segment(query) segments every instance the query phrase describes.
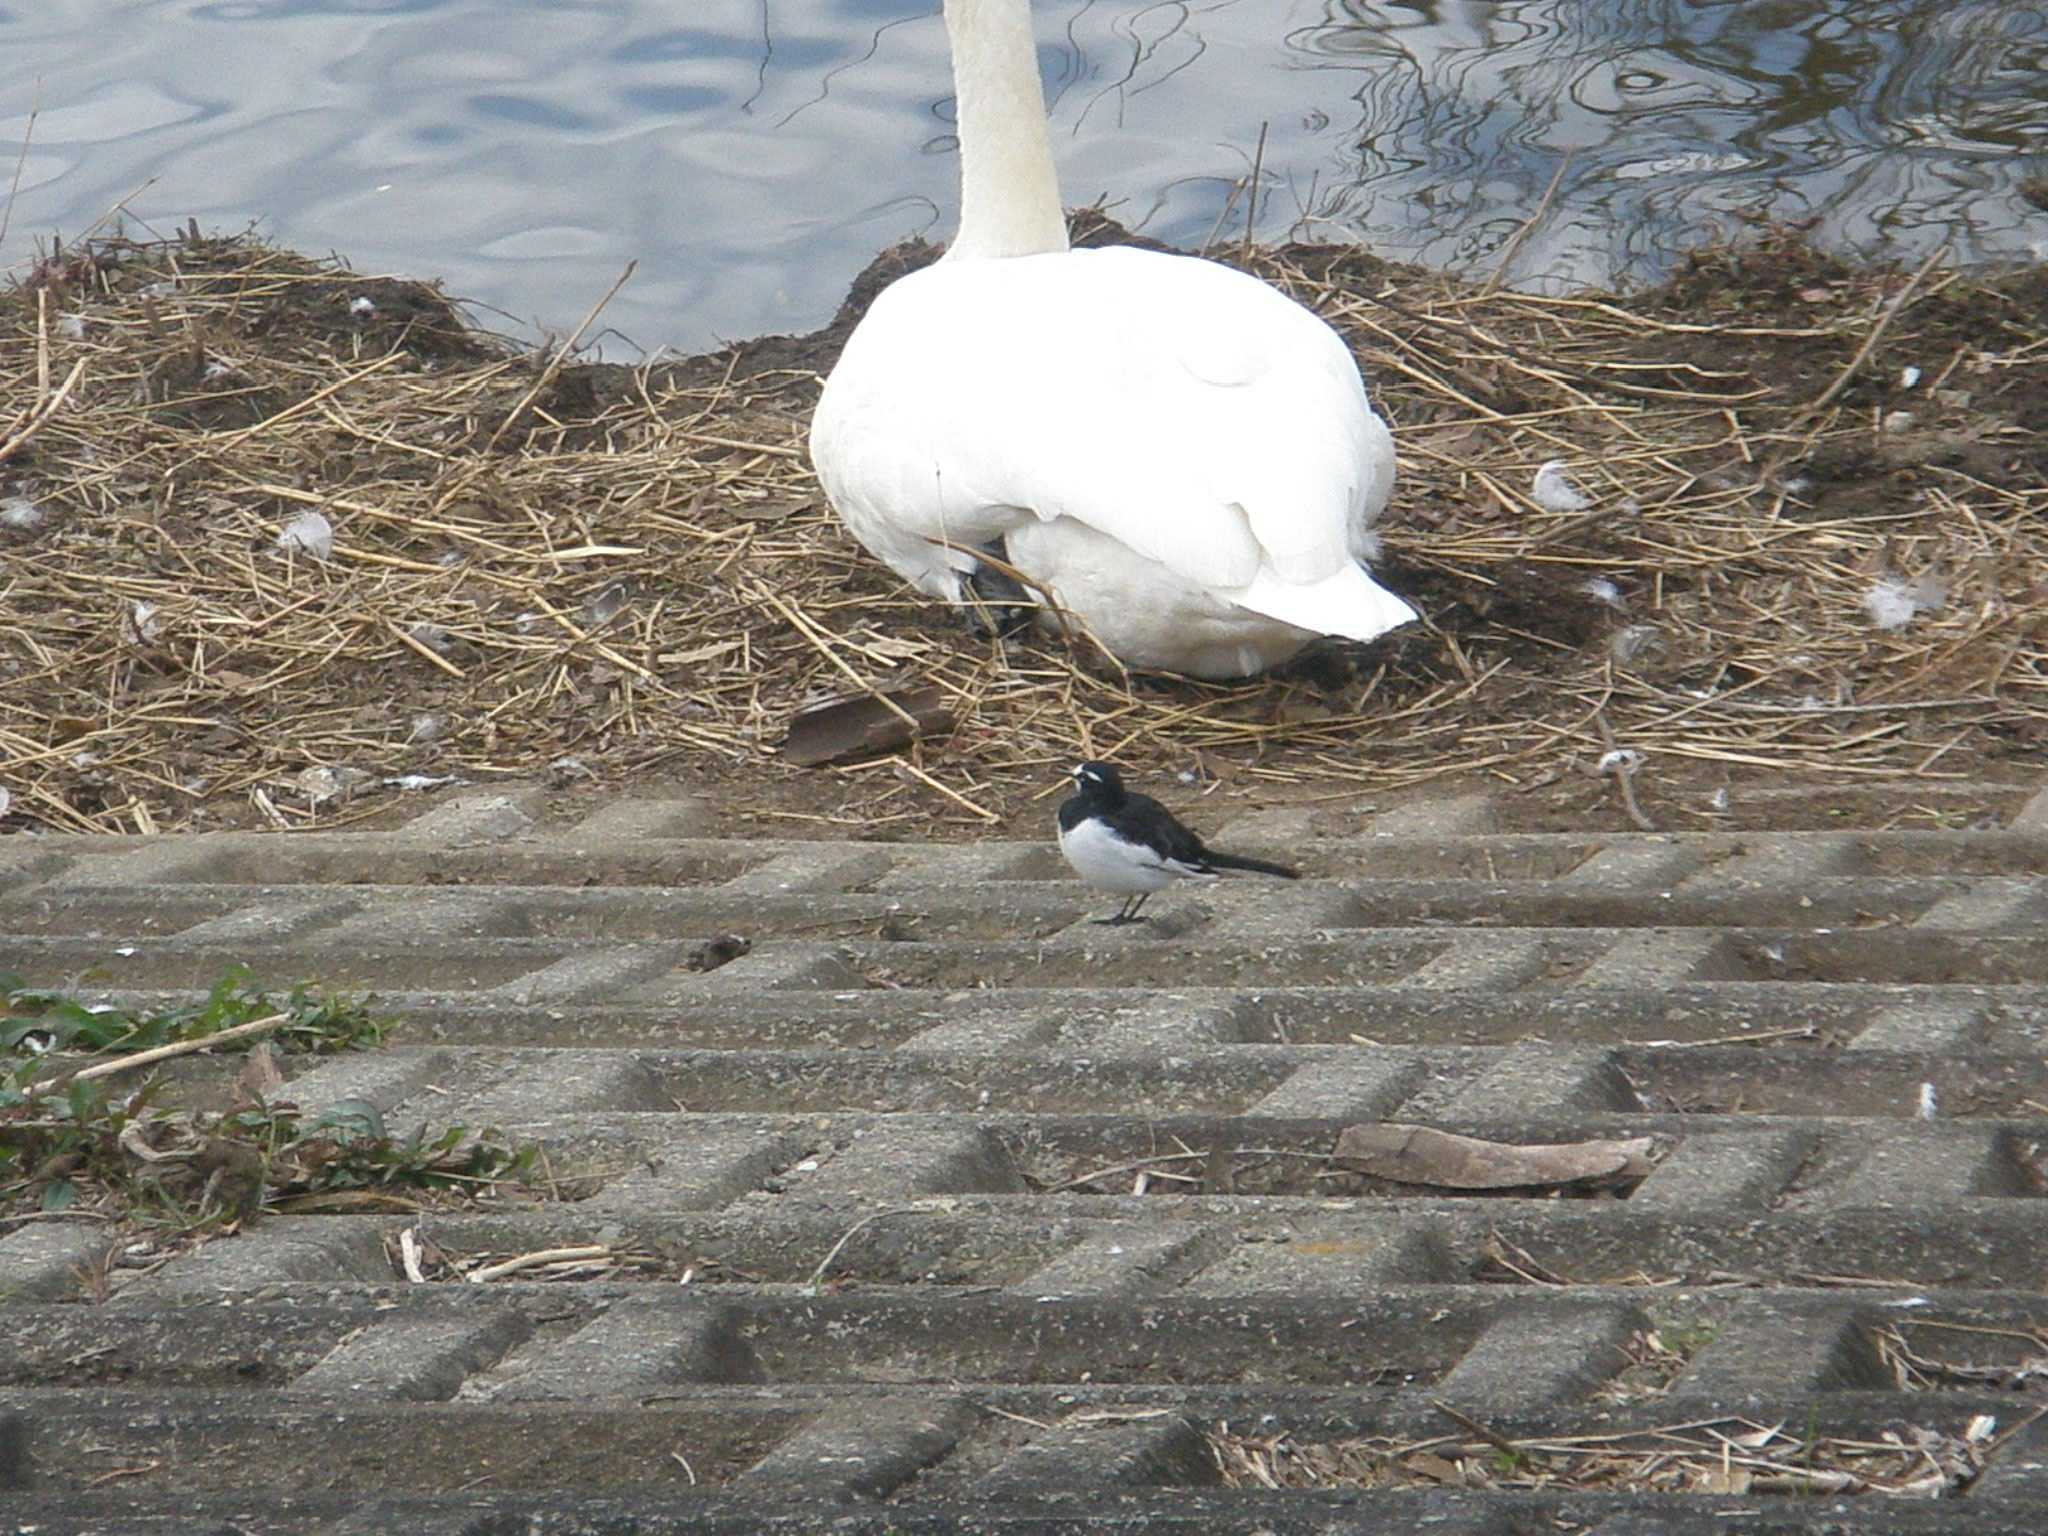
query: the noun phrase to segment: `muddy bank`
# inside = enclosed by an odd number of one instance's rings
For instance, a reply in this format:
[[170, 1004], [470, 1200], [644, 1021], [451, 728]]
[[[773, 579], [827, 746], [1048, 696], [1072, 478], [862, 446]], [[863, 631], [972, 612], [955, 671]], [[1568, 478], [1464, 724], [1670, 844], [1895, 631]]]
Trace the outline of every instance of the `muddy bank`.
[[[49, 262], [0, 300], [0, 783], [10, 800], [0, 831], [374, 824], [443, 787], [549, 780], [571, 796], [621, 785], [712, 795], [764, 831], [952, 835], [1044, 814], [1039, 792], [1077, 754], [1115, 755], [1145, 773], [1184, 772], [1268, 799], [1380, 796], [1450, 774], [1533, 785], [1561, 824], [1617, 824], [1631, 813], [1588, 768], [1612, 747], [1642, 753], [1638, 813], [1662, 826], [1718, 825], [1717, 791], [1753, 779], [2021, 778], [2038, 759], [2048, 715], [2048, 289], [2043, 272], [1853, 271], [1767, 230], [1746, 247], [1703, 251], [1655, 291], [1563, 297], [1490, 291], [1330, 247], [1257, 250], [1248, 264], [1313, 306], [1349, 337], [1402, 453], [1382, 579], [1422, 608], [1426, 623], [1238, 687], [1127, 677], [1058, 641], [974, 639], [853, 547], [821, 504], [802, 451], [809, 407], [847, 329], [883, 282], [934, 253], [914, 246], [881, 257], [827, 330], [634, 369], [523, 351], [479, 329], [433, 285], [363, 274], [242, 239], [98, 244]], [[958, 723], [904, 760], [800, 770], [776, 753], [793, 712], [856, 684], [937, 686]], [[1538, 465], [1565, 459], [1587, 505], [1548, 510], [1530, 492]]]

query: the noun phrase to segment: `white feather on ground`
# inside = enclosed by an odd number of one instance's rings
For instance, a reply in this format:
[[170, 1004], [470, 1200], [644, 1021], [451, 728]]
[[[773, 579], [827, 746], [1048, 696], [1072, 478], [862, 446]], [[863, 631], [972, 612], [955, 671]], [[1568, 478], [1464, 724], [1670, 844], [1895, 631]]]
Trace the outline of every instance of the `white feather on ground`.
[[1552, 460], [1543, 464], [1534, 475], [1530, 495], [1543, 510], [1554, 513], [1572, 513], [1582, 511], [1591, 506], [1591, 500], [1573, 481], [1566, 472], [1564, 460]]
[[1936, 574], [1929, 571], [1909, 582], [1894, 576], [1881, 577], [1863, 594], [1862, 605], [1876, 627], [1886, 632], [1904, 629], [1919, 613], [1935, 611], [1943, 607], [1947, 597], [1946, 583]]

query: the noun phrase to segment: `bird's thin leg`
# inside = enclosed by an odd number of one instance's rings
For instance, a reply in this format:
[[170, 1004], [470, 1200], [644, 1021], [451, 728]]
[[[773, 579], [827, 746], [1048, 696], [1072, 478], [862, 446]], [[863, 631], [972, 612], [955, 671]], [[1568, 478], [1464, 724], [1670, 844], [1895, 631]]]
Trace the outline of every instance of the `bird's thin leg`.
[[1150, 893], [1148, 892], [1128, 898], [1113, 917], [1093, 920], [1099, 925], [1110, 926], [1123, 926], [1141, 920], [1136, 914]]

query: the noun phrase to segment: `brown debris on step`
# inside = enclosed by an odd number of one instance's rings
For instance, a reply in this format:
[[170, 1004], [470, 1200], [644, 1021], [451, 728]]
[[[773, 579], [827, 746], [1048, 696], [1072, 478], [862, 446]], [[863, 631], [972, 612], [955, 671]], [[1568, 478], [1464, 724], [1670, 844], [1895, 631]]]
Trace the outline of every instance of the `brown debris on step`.
[[1642, 1181], [1654, 1166], [1655, 1138], [1520, 1145], [1488, 1141], [1414, 1125], [1377, 1123], [1348, 1126], [1338, 1137], [1335, 1159], [1340, 1166], [1397, 1182], [1466, 1189], [1493, 1189], [1574, 1185], [1627, 1185]]
[[953, 725], [953, 714], [945, 693], [936, 687], [884, 691], [835, 699], [807, 708], [794, 717], [781, 751], [784, 757], [801, 766], [812, 767], [896, 752], [925, 736], [943, 734]]

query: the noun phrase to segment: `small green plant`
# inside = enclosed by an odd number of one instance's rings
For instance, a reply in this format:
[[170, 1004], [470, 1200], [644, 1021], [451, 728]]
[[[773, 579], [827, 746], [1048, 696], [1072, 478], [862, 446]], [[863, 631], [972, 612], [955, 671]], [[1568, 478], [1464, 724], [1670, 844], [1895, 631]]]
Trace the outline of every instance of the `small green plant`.
[[1667, 1349], [1680, 1358], [1688, 1361], [1715, 1338], [1719, 1330], [1718, 1323], [1702, 1319], [1681, 1320], [1673, 1319], [1658, 1324], [1657, 1333]]
[[393, 1189], [462, 1191], [465, 1187], [524, 1180], [537, 1162], [539, 1146], [512, 1147], [492, 1128], [473, 1136], [460, 1124], [432, 1133], [424, 1122], [403, 1138], [386, 1132], [380, 1112], [367, 1101], [349, 1100], [336, 1103], [309, 1121], [291, 1104], [261, 1105], [223, 1115], [211, 1128], [212, 1135], [251, 1147], [269, 1168], [272, 1190], [282, 1196], [303, 1196], [354, 1190]]
[[[197, 1041], [281, 1013], [285, 1021], [263, 1034], [288, 1048], [317, 1053], [375, 1046], [386, 1027], [364, 1000], [298, 985], [280, 1002], [252, 984], [247, 971], [235, 966], [199, 1003], [148, 1012], [88, 1006], [68, 994], [31, 988], [14, 976], [0, 975], [0, 1205], [62, 1212], [89, 1195], [97, 1205], [185, 1230], [252, 1217], [266, 1204], [305, 1208], [355, 1192], [378, 1191], [417, 1198], [524, 1180], [538, 1158], [538, 1147], [513, 1147], [495, 1130], [419, 1126], [406, 1136], [389, 1134], [375, 1105], [345, 1100], [310, 1118], [283, 1096], [284, 1078], [266, 1049], [251, 1057], [234, 1084], [232, 1107], [218, 1113], [164, 1110], [154, 1103], [162, 1083], [152, 1077], [136, 1088], [47, 1074], [53, 1053], [123, 1056]], [[229, 1042], [220, 1050], [257, 1048], [254, 1040]]]
[[0, 1084], [0, 1195], [31, 1195], [39, 1209], [48, 1212], [63, 1211], [75, 1202], [80, 1178], [108, 1171], [133, 1109], [146, 1106], [154, 1085], [148, 1085], [119, 1109], [111, 1108], [98, 1084], [73, 1080], [60, 1092], [33, 1104], [14, 1083]]
[[104, 1005], [90, 1006], [65, 993], [32, 988], [15, 975], [0, 972], [0, 1051], [21, 1052], [27, 1045], [41, 1051], [134, 1052], [206, 1037], [281, 1011], [289, 1017], [271, 1037], [283, 1046], [318, 1053], [373, 1047], [382, 1041], [386, 1024], [371, 1010], [375, 1000], [296, 984], [282, 1003], [254, 984], [246, 967], [229, 966], [203, 1001], [143, 1013]]

